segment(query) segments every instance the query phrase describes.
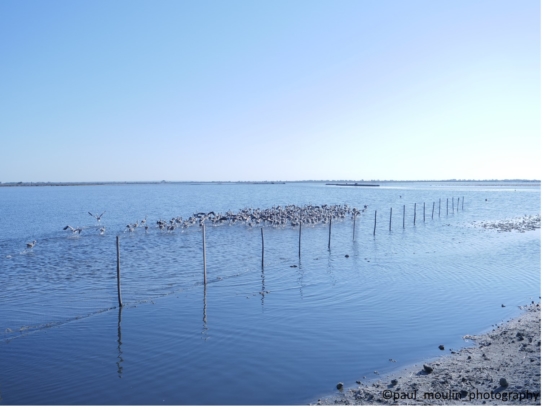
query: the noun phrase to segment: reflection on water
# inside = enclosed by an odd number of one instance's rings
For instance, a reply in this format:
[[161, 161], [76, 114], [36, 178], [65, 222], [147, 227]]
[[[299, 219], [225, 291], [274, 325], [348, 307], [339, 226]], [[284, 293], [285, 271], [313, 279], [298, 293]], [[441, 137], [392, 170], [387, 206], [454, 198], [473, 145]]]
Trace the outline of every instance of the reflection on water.
[[118, 310], [118, 338], [117, 340], [118, 344], [117, 348], [118, 352], [118, 356], [117, 357], [118, 359], [116, 363], [117, 365], [117, 369], [118, 377], [122, 379], [123, 369], [123, 360], [124, 362], [122, 355], [123, 354], [122, 347], [122, 328], [121, 330], [122, 324], [122, 312], [123, 308], [121, 305]]
[[265, 267], [261, 268], [261, 304], [264, 308], [265, 289], [265, 275], [264, 268]]
[[[473, 227], [473, 221], [498, 220], [540, 213], [540, 189], [513, 190], [469, 187], [393, 186], [376, 190], [303, 184], [272, 186], [162, 186], [44, 187], [2, 191], [0, 199], [0, 339], [10, 342], [0, 350], [0, 384], [5, 404], [303, 404], [333, 391], [337, 380], [348, 385], [378, 369], [381, 373], [435, 354], [437, 345], [462, 346], [461, 335], [476, 333], [518, 312], [516, 308], [540, 295], [540, 231], [503, 233]], [[153, 230], [121, 234], [118, 228], [144, 215], [163, 219], [210, 209], [220, 212], [248, 207], [310, 203], [317, 204], [349, 204], [358, 208], [366, 204], [369, 210], [356, 218], [300, 228], [264, 228], [264, 256], [259, 229], [239, 225], [208, 228], [209, 282], [204, 282], [203, 233], [198, 227], [172, 233]], [[61, 229], [69, 221], [85, 227], [88, 208], [108, 210], [102, 218], [106, 233], [85, 229], [80, 236], [69, 236]], [[115, 235], [120, 234], [122, 288], [124, 308], [118, 308]], [[392, 219], [391, 208], [404, 211], [401, 230]], [[33, 238], [38, 243], [30, 252], [21, 248]], [[456, 198], [456, 213], [448, 212], [451, 198]], [[113, 326], [117, 322], [117, 353], [114, 349]], [[123, 309], [125, 313], [125, 343], [123, 351], [122, 326]], [[432, 204], [432, 220], [424, 203]], [[414, 226], [415, 203], [420, 215]], [[209, 295], [209, 324], [207, 320], [207, 291]], [[448, 211], [441, 214], [441, 198]], [[112, 372], [116, 356], [117, 373]]]
[[204, 283], [203, 292], [203, 324], [202, 335], [204, 340], [206, 341], [209, 337], [207, 333], [208, 332], [207, 319], [207, 285], [208, 284]]

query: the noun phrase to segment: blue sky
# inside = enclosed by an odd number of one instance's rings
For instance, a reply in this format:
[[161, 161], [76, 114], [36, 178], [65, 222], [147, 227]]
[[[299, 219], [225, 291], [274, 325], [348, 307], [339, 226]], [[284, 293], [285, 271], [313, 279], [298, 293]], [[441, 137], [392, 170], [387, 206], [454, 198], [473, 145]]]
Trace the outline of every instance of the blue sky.
[[316, 179], [541, 179], [540, 92], [540, 2], [535, 0], [281, 1], [1, 1], [0, 8], [0, 181], [287, 180]]

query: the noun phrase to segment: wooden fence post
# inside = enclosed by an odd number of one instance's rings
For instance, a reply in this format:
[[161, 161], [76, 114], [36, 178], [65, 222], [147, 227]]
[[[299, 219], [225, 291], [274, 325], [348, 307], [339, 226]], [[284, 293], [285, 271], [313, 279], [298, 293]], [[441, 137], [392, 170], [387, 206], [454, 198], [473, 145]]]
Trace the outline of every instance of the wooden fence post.
[[332, 218], [330, 215], [329, 230], [328, 245], [328, 249], [332, 248], [331, 247], [331, 234], [332, 222]]
[[117, 258], [117, 279], [118, 297], [119, 307], [123, 307], [122, 299], [121, 290], [121, 286], [120, 265], [120, 253], [119, 236], [116, 236], [116, 240]]
[[204, 278], [204, 285], [208, 284], [207, 283], [207, 279], [206, 262], [206, 238], [205, 225], [204, 223], [202, 227], [203, 241], [203, 258]]
[[262, 247], [262, 267], [264, 270], [264, 248], [265, 250], [264, 243], [264, 232], [262, 227], [261, 226], [261, 231]]
[[299, 231], [299, 252], [298, 254], [300, 259], [301, 255], [301, 244], [302, 228], [302, 223], [300, 220]]

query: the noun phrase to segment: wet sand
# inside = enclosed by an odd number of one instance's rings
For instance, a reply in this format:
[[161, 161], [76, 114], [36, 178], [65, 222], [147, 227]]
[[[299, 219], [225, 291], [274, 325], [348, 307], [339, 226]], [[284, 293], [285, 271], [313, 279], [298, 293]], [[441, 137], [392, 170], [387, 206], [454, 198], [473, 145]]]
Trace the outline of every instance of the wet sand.
[[541, 405], [541, 311], [540, 300], [523, 307], [524, 313], [520, 316], [498, 326], [488, 333], [477, 336], [465, 336], [464, 339], [473, 340], [475, 345], [427, 362], [418, 364], [372, 381], [357, 381], [358, 387], [350, 389], [341, 389], [337, 395], [321, 399], [313, 405]]

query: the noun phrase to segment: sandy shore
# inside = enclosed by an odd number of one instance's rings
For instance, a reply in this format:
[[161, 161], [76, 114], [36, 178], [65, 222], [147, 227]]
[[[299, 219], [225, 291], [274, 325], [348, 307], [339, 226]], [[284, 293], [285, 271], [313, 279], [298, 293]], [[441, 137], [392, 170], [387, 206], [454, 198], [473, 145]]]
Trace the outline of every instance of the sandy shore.
[[541, 309], [539, 300], [525, 307], [522, 315], [500, 325], [487, 334], [463, 337], [474, 341], [475, 345], [425, 363], [421, 363], [393, 374], [386, 375], [378, 380], [365, 383], [358, 381], [359, 387], [347, 390], [341, 389], [337, 395], [321, 399], [313, 405], [501, 405], [541, 405]]

